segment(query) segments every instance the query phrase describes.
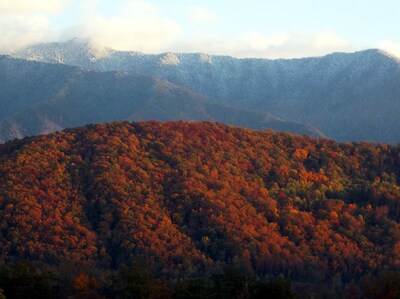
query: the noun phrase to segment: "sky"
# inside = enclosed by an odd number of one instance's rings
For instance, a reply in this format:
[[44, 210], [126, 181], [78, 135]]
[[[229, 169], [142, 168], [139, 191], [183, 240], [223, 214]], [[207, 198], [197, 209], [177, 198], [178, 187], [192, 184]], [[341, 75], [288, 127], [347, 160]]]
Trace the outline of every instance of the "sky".
[[119, 50], [129, 50], [147, 53], [176, 52], [198, 52], [239, 57], [288, 58], [318, 56], [334, 52], [351, 52], [371, 48], [380, 48], [400, 58], [400, 1], [396, 0], [270, 0], [169, 0], [0, 0], [0, 53], [8, 53], [28, 45], [41, 42], [64, 41], [75, 37], [89, 39], [95, 44], [106, 46]]

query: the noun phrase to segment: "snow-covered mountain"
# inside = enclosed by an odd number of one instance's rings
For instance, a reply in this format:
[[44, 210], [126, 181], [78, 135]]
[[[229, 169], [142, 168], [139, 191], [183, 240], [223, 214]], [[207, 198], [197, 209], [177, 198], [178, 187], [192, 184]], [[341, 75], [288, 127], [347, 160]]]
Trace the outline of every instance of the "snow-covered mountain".
[[322, 130], [328, 137], [343, 141], [352, 141], [367, 140], [393, 143], [400, 141], [400, 126], [397, 121], [400, 110], [400, 61], [380, 50], [373, 49], [352, 53], [335, 53], [321, 57], [285, 60], [251, 59], [240, 59], [224, 56], [213, 56], [199, 53], [195, 54], [167, 53], [156, 55], [147, 55], [142, 53], [118, 51], [94, 46], [88, 41], [74, 39], [63, 43], [40, 44], [20, 50], [13, 55], [25, 59], [78, 66], [99, 71], [125, 71], [134, 74], [161, 78], [223, 103], [250, 110], [269, 112], [280, 117], [303, 123], [308, 123]]
[[319, 137], [324, 136], [317, 129], [298, 123], [283, 120], [264, 112], [257, 112], [233, 107], [213, 101], [209, 98], [163, 80], [146, 76], [132, 75], [125, 72], [103, 72], [87, 70], [78, 67], [23, 60], [0, 55], [0, 142], [25, 136], [57, 131], [66, 128], [79, 126], [91, 123], [99, 123], [122, 120], [184, 120], [215, 121], [257, 129], [272, 129]]

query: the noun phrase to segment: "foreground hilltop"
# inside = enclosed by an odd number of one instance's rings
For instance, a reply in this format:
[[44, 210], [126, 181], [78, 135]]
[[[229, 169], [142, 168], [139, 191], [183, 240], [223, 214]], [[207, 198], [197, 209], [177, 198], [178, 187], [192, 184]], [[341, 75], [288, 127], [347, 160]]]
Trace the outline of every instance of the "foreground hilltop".
[[213, 123], [157, 122], [128, 123], [123, 122], [82, 127], [44, 136], [28, 138], [0, 145], [0, 264], [23, 258], [54, 265], [71, 264], [94, 268], [115, 269], [122, 263], [134, 259], [146, 260], [157, 274], [174, 277], [211, 271], [226, 265], [236, 265], [261, 276], [282, 273], [297, 281], [325, 282], [339, 276], [343, 282], [357, 281], [368, 274], [399, 269], [400, 225], [399, 148], [385, 145], [339, 143], [271, 131], [260, 132]]

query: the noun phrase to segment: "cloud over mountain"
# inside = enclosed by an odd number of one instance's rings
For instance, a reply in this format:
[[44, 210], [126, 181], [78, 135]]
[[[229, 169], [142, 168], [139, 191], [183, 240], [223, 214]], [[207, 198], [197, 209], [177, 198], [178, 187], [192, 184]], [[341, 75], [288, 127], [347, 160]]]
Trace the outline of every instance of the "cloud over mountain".
[[[8, 53], [14, 50], [34, 43], [52, 41], [64, 41], [73, 37], [86, 38], [118, 50], [131, 50], [149, 53], [172, 52], [206, 52], [211, 54], [228, 55], [239, 57], [288, 58], [310, 56], [318, 56], [337, 51], [353, 51], [361, 48], [333, 27], [321, 27], [311, 31], [300, 26], [289, 30], [279, 27], [267, 30], [259, 26], [247, 26], [227, 34], [232, 26], [231, 21], [225, 14], [221, 16], [221, 11], [214, 11], [205, 5], [174, 5], [152, 0], [127, 0], [115, 2], [91, 0], [83, 1], [72, 0], [40, 1], [10, 1], [0, 0], [0, 33], [2, 37], [0, 44], [0, 53]], [[395, 40], [387, 39], [371, 44], [370, 47], [380, 47], [396, 55], [400, 53], [398, 44]]]

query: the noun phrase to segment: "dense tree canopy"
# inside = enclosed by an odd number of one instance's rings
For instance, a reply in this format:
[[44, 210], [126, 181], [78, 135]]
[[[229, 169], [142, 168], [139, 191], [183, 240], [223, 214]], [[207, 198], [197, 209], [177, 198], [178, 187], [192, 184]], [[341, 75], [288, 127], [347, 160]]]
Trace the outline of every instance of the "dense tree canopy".
[[369, 275], [399, 270], [400, 266], [400, 147], [363, 143], [338, 143], [323, 139], [317, 140], [285, 133], [253, 131], [214, 123], [156, 122], [133, 123], [121, 122], [67, 130], [59, 133], [9, 142], [0, 146], [0, 263], [5, 264], [20, 259], [28, 259], [51, 265], [73, 265], [103, 269], [116, 269], [123, 263], [136, 259], [146, 260], [156, 275], [179, 278], [218, 271], [227, 265], [233, 265], [261, 277], [282, 274], [296, 282], [324, 283], [328, 281], [343, 284], [360, 281]]

